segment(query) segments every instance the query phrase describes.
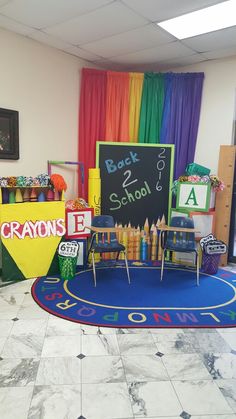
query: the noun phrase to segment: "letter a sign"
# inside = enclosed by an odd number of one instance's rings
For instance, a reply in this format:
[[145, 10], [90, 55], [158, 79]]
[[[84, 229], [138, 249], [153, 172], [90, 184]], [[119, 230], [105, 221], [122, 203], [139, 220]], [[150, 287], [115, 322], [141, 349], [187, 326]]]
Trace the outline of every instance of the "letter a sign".
[[206, 212], [209, 210], [210, 198], [210, 191], [211, 187], [210, 183], [198, 183], [184, 182], [180, 182], [178, 186], [177, 195], [177, 203], [176, 205], [177, 209], [185, 209], [197, 211]]

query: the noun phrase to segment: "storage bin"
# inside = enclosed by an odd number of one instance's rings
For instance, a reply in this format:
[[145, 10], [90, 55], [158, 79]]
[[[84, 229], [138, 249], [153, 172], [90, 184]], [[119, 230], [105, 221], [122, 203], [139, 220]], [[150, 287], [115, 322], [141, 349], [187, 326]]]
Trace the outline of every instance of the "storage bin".
[[62, 279], [65, 280], [69, 280], [74, 278], [76, 273], [77, 258], [77, 254], [75, 257], [62, 256], [58, 255], [59, 261], [60, 274]]
[[197, 175], [202, 176], [209, 175], [210, 173], [210, 169], [207, 168], [198, 164], [194, 163], [189, 163], [191, 164], [188, 164], [185, 171], [187, 175]]
[[217, 273], [220, 260], [221, 254], [215, 254], [209, 255], [204, 252], [203, 251], [202, 262], [202, 270], [204, 273], [211, 274], [215, 274]]

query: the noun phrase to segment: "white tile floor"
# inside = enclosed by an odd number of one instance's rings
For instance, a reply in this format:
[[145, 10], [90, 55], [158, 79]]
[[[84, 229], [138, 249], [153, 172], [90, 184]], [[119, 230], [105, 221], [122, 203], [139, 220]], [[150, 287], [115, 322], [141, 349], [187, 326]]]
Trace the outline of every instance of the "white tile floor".
[[37, 306], [31, 297], [30, 290], [33, 280], [28, 280], [0, 288], [0, 419], [129, 419], [133, 418], [172, 419], [236, 419], [236, 328], [228, 329], [113, 329], [79, 325], [50, 315]]

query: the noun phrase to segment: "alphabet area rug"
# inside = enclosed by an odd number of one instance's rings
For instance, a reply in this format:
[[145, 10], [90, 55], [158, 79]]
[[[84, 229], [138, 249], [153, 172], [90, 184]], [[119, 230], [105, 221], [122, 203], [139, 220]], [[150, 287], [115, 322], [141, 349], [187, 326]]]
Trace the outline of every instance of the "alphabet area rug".
[[126, 271], [122, 261], [117, 265], [100, 263], [96, 269], [97, 275], [97, 287], [94, 286], [92, 269], [79, 270], [73, 280], [64, 280], [57, 276], [46, 276], [37, 278], [32, 287], [32, 295], [37, 304], [46, 311], [56, 316], [75, 322], [104, 327], [129, 328], [205, 328], [236, 327], [236, 274], [222, 269], [218, 270], [217, 274], [211, 275], [204, 273], [200, 273], [200, 286], [196, 286], [196, 270], [184, 267], [174, 267], [170, 265], [165, 269], [163, 281], [160, 283], [160, 266], [154, 264], [131, 262], [130, 268], [131, 285], [128, 284]]

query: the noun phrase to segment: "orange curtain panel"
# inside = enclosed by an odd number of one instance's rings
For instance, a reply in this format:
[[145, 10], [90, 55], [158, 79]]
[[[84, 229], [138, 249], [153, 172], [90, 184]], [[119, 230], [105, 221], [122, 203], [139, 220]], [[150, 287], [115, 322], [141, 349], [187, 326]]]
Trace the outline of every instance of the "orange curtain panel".
[[143, 82], [144, 78], [144, 74], [142, 73], [136, 73], [132, 72], [130, 73], [129, 74], [130, 81], [129, 92], [129, 136], [130, 142], [137, 142], [138, 140], [139, 121], [140, 117], [140, 111], [142, 95]]
[[106, 116], [105, 141], [129, 141], [129, 73], [107, 71], [107, 84], [106, 107]]
[[[94, 69], [84, 68], [82, 70], [80, 99], [79, 122], [79, 161], [84, 162], [85, 176], [84, 183], [85, 194], [84, 198], [87, 199], [88, 177], [88, 169], [95, 167], [96, 140], [105, 140], [106, 99], [107, 72]], [[79, 182], [79, 193], [81, 197], [81, 182]]]

